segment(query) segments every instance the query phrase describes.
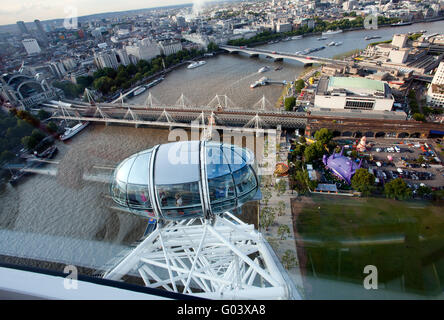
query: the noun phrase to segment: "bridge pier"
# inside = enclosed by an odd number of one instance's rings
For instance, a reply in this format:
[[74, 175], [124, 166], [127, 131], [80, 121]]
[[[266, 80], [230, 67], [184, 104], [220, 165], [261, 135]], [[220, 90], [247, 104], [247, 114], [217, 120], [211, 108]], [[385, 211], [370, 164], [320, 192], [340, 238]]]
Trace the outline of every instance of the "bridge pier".
[[283, 61], [283, 58], [274, 58], [273, 62], [274, 60], [274, 62]]
[[249, 54], [250, 58], [255, 58], [259, 57], [259, 54], [250, 54], [250, 56]]

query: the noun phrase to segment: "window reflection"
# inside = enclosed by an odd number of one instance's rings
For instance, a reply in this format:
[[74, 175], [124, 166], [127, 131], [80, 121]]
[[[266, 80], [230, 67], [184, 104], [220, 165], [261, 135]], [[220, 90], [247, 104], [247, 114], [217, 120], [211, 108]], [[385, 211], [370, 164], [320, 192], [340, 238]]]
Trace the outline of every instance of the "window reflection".
[[199, 182], [194, 182], [190, 183], [187, 183], [171, 185], [157, 185], [156, 187], [159, 204], [165, 217], [169, 219], [179, 219], [184, 217], [201, 216], [203, 215], [199, 189]]
[[255, 176], [252, 170], [249, 166], [244, 166], [243, 168], [233, 173], [234, 179], [236, 184], [236, 188], [238, 195], [238, 196], [248, 192], [257, 187], [257, 184]]
[[130, 207], [137, 208], [151, 208], [151, 204], [149, 198], [148, 187], [146, 184], [145, 186], [141, 185], [128, 184], [127, 187], [128, 203]]
[[115, 179], [112, 185], [112, 193], [113, 197], [119, 204], [126, 205], [126, 184]]

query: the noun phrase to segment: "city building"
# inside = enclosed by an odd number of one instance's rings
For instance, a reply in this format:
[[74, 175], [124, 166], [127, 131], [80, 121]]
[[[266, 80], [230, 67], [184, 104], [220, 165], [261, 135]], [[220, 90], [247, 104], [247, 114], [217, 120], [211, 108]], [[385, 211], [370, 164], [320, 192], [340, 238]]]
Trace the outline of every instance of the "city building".
[[430, 106], [435, 107], [444, 107], [444, 62], [440, 62], [440, 63], [434, 76], [432, 82], [429, 87], [427, 93], [427, 102]]
[[22, 40], [22, 44], [23, 44], [28, 55], [32, 55], [39, 54], [41, 51], [41, 49], [36, 39], [26, 39]]
[[167, 56], [178, 52], [182, 50], [183, 49], [181, 41], [173, 40], [163, 40], [165, 41], [160, 41], [159, 44], [161, 54], [165, 55]]
[[387, 83], [380, 81], [363, 78], [353, 77], [322, 77], [319, 82], [316, 90], [314, 102], [314, 107], [322, 109], [331, 109], [335, 110], [344, 109], [384, 111], [391, 111], [393, 106], [394, 100], [391, 90]]
[[64, 77], [67, 73], [67, 72], [63, 63], [62, 62], [58, 62], [52, 61], [54, 62], [49, 62], [48, 64], [50, 68], [50, 69], [54, 76], [60, 79], [64, 78]]
[[125, 49], [119, 49], [115, 50], [112, 50], [115, 52], [118, 63], [123, 65], [126, 66], [130, 64], [131, 63], [128, 55]]
[[24, 22], [22, 21], [17, 21], [17, 25], [21, 34], [29, 34], [29, 32]]
[[146, 38], [126, 47], [126, 51], [129, 56], [133, 56], [138, 60], [145, 60], [149, 61], [157, 56], [161, 54], [160, 49], [158, 45], [147, 38]]
[[13, 73], [11, 74], [5, 74], [0, 77], [0, 91], [3, 99], [14, 106], [24, 108], [32, 108], [46, 101], [54, 99], [57, 97], [56, 90], [49, 86], [45, 79], [37, 80], [33, 77], [19, 73]]
[[35, 19], [34, 22], [36, 26], [37, 30], [37, 35], [39, 39], [44, 46], [45, 47], [47, 46], [49, 41], [45, 31], [44, 30], [40, 21], [41, 20]]
[[290, 23], [278, 23], [276, 26], [276, 32], [280, 33], [287, 32], [293, 31], [292, 30], [292, 24]]
[[95, 62], [96, 64], [99, 69], [106, 68], [110, 68], [117, 69], [119, 63], [117, 59], [115, 51], [111, 50], [112, 51], [105, 51], [97, 53], [96, 52], [94, 56]]

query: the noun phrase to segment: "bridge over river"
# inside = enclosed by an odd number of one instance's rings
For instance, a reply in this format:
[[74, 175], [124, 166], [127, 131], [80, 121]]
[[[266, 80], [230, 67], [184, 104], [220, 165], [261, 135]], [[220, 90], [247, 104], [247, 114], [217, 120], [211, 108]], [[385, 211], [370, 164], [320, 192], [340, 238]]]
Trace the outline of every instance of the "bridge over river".
[[182, 95], [178, 102], [172, 106], [156, 104], [154, 99], [150, 94], [145, 105], [133, 105], [121, 103], [94, 103], [90, 104], [82, 102], [53, 102], [45, 105], [57, 110], [51, 118], [59, 119], [123, 125], [174, 128], [189, 128], [197, 126], [204, 128], [210, 127], [216, 130], [226, 130], [248, 132], [257, 132], [266, 129], [275, 129], [279, 127], [286, 129], [305, 129], [308, 135], [313, 134], [317, 130], [324, 127], [333, 130], [337, 136], [349, 136], [358, 137], [362, 136], [373, 137], [423, 138], [429, 136], [432, 131], [443, 131], [443, 124], [431, 122], [424, 123], [419, 121], [390, 118], [386, 113], [378, 117], [378, 112], [356, 113], [334, 112], [318, 114], [310, 112], [289, 112], [275, 109], [264, 97], [249, 109], [241, 109], [234, 106], [227, 96], [217, 96], [206, 106], [190, 106], [185, 104], [186, 98]]
[[220, 48], [227, 51], [231, 53], [237, 53], [242, 52], [247, 54], [253, 57], [254, 56], [264, 55], [264, 56], [273, 58], [275, 60], [281, 60], [286, 59], [298, 61], [304, 64], [320, 63], [337, 64], [347, 64], [346, 61], [320, 57], [316, 56], [307, 55], [299, 54], [284, 52], [280, 52], [269, 50], [254, 48], [249, 48], [245, 46], [236, 47], [238, 46], [221, 45]]

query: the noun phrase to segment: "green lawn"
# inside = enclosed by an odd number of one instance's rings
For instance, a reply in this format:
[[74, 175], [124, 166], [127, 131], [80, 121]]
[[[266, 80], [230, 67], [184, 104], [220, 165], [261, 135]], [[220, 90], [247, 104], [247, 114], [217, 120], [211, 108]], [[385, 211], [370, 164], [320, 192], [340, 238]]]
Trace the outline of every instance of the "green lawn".
[[356, 283], [363, 283], [363, 270], [366, 265], [375, 265], [378, 269], [379, 281], [396, 291], [414, 292], [424, 295], [435, 295], [442, 292], [444, 280], [444, 206], [425, 202], [403, 202], [380, 198], [351, 198], [317, 195], [310, 198], [314, 202], [304, 205], [295, 223], [299, 234], [304, 240], [308, 263], [307, 270], [312, 275], [323, 278]]

